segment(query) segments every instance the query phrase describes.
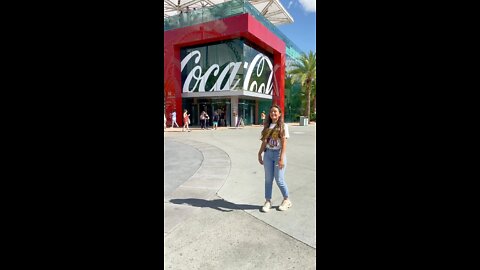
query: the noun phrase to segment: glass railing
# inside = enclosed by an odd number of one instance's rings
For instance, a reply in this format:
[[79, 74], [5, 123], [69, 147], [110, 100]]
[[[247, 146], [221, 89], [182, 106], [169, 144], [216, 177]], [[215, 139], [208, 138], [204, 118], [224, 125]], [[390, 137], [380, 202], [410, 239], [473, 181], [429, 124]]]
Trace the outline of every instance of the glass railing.
[[212, 21], [232, 16], [246, 13], [245, 7], [245, 3], [249, 4], [248, 2], [241, 0], [232, 0], [224, 3], [220, 3], [214, 6], [201, 8], [202, 9], [192, 10], [173, 16], [164, 19], [164, 31], [166, 31], [177, 28], [180, 28], [205, 22]]
[[233, 0], [227, 2], [221, 3], [211, 7], [207, 7], [195, 10], [191, 10], [187, 13], [183, 13], [173, 16], [164, 19], [164, 31], [193, 25], [216, 20], [241, 14], [248, 13], [253, 16], [278, 37], [286, 43], [286, 55], [294, 59], [298, 58], [302, 51], [287, 37], [274, 25], [263, 16], [255, 7], [245, 0]]

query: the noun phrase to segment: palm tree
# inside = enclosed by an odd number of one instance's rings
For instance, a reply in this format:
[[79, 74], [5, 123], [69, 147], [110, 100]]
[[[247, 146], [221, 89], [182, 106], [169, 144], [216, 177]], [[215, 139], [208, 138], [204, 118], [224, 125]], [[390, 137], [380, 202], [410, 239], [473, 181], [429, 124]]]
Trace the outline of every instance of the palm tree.
[[316, 113], [316, 80], [314, 80], [312, 84], [311, 94], [313, 101], [313, 105], [315, 115]]
[[297, 62], [292, 63], [292, 68], [289, 72], [292, 82], [298, 81], [302, 86], [306, 88], [306, 113], [309, 123], [311, 116], [310, 112], [311, 102], [311, 91], [312, 83], [316, 82], [316, 52], [309, 51], [308, 55], [303, 52]]

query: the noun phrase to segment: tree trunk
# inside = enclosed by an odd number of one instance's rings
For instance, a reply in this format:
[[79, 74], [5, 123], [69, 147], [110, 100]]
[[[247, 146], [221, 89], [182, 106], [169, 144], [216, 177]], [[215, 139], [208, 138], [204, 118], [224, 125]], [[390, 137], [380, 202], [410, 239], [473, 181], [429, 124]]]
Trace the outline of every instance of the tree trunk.
[[307, 110], [308, 124], [310, 124], [310, 101], [311, 103], [310, 94], [310, 81], [307, 81]]

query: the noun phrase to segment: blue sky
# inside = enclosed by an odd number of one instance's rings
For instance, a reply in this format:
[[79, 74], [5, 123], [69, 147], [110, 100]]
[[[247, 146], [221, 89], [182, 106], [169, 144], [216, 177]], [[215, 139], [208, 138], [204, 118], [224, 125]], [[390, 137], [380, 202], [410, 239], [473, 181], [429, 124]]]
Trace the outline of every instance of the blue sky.
[[278, 29], [282, 32], [302, 50], [307, 54], [309, 51], [316, 52], [316, 0], [280, 0], [281, 4], [285, 7], [294, 20], [294, 23], [278, 26]]

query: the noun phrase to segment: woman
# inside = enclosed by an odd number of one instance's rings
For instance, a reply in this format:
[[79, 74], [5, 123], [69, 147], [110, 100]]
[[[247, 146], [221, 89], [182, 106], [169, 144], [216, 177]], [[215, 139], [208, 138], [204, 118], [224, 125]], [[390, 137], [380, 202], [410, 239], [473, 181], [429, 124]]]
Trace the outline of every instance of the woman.
[[[288, 188], [284, 178], [287, 161], [286, 154], [286, 148], [287, 138], [289, 138], [288, 126], [283, 121], [283, 116], [279, 106], [274, 104], [270, 109], [270, 112], [265, 122], [263, 130], [261, 134], [261, 139], [262, 143], [258, 153], [258, 160], [260, 164], [264, 165], [265, 175], [265, 203], [261, 210], [264, 212], [268, 212], [271, 207], [272, 187], [274, 177], [284, 199], [278, 209], [283, 212], [293, 205], [288, 198]], [[264, 154], [262, 160], [262, 152]]]
[[204, 125], [205, 121], [204, 123], [205, 117], [205, 111], [202, 111], [200, 114], [199, 118], [201, 127], [202, 131], [203, 130], [205, 126]]
[[183, 123], [182, 132], [184, 132], [185, 128], [186, 128], [188, 132], [192, 131], [189, 129], [189, 125], [190, 121], [189, 118], [190, 114], [187, 114], [187, 110], [185, 108], [183, 115]]

